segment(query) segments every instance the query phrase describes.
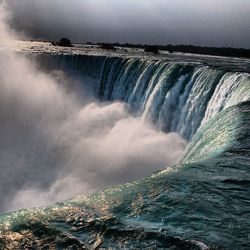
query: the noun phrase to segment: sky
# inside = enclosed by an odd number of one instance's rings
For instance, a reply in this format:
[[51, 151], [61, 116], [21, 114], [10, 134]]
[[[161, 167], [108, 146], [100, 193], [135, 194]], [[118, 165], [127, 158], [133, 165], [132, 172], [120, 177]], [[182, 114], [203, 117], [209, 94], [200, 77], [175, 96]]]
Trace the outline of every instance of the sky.
[[250, 0], [152, 0], [63, 0], [5, 0], [12, 15], [11, 25], [18, 31], [27, 35], [29, 38], [51, 40], [57, 40], [65, 36], [75, 42], [84, 42], [88, 41], [97, 42], [121, 42], [157, 44], [190, 44], [208, 46], [224, 46], [250, 48]]

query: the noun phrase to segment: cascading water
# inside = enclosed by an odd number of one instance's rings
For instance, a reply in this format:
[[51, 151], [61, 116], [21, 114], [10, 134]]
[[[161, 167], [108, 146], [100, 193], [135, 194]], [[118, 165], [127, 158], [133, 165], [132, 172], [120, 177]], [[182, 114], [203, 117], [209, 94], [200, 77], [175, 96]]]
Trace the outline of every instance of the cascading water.
[[131, 112], [150, 121], [158, 128], [166, 132], [172, 131], [178, 133], [185, 139], [190, 140], [202, 123], [204, 124], [217, 113], [224, 109], [250, 99], [250, 74], [242, 72], [230, 72], [226, 69], [219, 69], [212, 67], [190, 63], [177, 63], [143, 59], [139, 59], [107, 57], [96, 57], [76, 55], [72, 56], [54, 56], [43, 54], [37, 55], [39, 63], [48, 70], [57, 69], [65, 70], [72, 74], [80, 74], [82, 78], [88, 78], [95, 79], [93, 86], [96, 97], [104, 101], [112, 101], [117, 100], [128, 103]]
[[76, 76], [85, 83], [90, 78], [92, 85], [88, 86], [100, 100], [109, 102], [118, 100], [128, 104], [128, 108], [132, 114], [151, 122], [158, 129], [167, 132], [176, 132], [190, 142], [181, 164], [175, 167], [169, 167], [135, 183], [119, 186], [87, 196], [82, 196], [45, 208], [25, 210], [0, 216], [1, 229], [0, 246], [12, 248], [30, 247], [37, 248], [48, 245], [58, 249], [77, 248], [124, 248], [135, 249], [140, 248], [193, 249], [249, 249], [250, 226], [249, 221], [249, 160], [250, 133], [249, 129], [250, 115], [250, 75], [246, 72], [228, 70], [226, 67], [209, 66], [202, 63], [190, 62], [186, 63], [142, 58], [131, 58], [96, 56], [40, 54], [35, 57], [42, 68], [49, 71], [57, 69], [65, 71], [69, 75]]

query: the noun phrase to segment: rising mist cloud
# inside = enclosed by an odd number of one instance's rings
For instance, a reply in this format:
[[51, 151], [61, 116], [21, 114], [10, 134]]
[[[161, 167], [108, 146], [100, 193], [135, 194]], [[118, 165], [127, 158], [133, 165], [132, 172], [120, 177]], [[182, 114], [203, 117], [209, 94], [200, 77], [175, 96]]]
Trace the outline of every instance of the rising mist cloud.
[[[76, 81], [65, 77], [59, 77], [60, 74], [46, 74], [37, 69], [33, 63], [25, 57], [10, 51], [6, 48], [0, 51], [0, 172], [0, 211], [2, 211], [49, 204], [59, 200], [70, 198], [77, 194], [85, 194], [111, 185], [125, 183], [149, 175], [154, 171], [169, 166], [175, 165], [182, 156], [186, 144], [184, 140], [174, 133], [167, 134], [156, 131], [148, 124], [140, 118], [131, 117], [123, 103], [101, 103], [84, 93], [80, 96], [84, 101], [80, 100], [75, 91], [64, 86], [69, 86], [66, 81]], [[0, 44], [4, 45], [16, 38], [5, 24], [7, 15], [3, 8], [0, 8], [0, 29], [1, 33]]]

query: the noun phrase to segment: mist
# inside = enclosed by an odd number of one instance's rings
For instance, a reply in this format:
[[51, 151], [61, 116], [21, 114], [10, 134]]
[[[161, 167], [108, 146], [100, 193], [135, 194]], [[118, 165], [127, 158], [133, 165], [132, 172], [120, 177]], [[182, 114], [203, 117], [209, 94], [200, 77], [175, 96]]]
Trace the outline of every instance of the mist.
[[221, 46], [242, 47], [249, 48], [250, 40], [249, 31], [250, 15], [250, 3], [246, 0], [206, 0], [202, 1], [198, 0], [178, 0], [174, 1], [166, 0], [141, 0], [135, 1], [129, 0], [125, 1], [105, 0], [107, 1], [95, 0], [86, 0], [82, 1], [76, 0], [55, 0], [51, 1], [47, 0], [40, 1], [26, 0], [8, 0], [6, 2], [13, 15], [11, 21], [12, 26], [19, 32], [24, 33], [30, 38], [52, 40], [58, 40], [64, 36], [68, 37], [75, 42], [84, 42], [88, 41], [97, 42], [119, 42], [167, 44], [189, 44], [207, 46]]
[[0, 165], [1, 172], [0, 179], [0, 211], [7, 211], [37, 206], [43, 206], [81, 194], [86, 194], [109, 186], [128, 182], [147, 176], [157, 170], [177, 164], [184, 152], [186, 142], [175, 133], [166, 134], [158, 131], [139, 117], [134, 117], [129, 114], [125, 103], [101, 103], [82, 89], [80, 93], [68, 87], [77, 84], [76, 80], [64, 76], [63, 72], [44, 73], [37, 68], [35, 64], [23, 55], [17, 54], [8, 49], [8, 44], [19, 38], [8, 28], [9, 15], [1, 5], [0, 12], [0, 43], [2, 48], [0, 55]]

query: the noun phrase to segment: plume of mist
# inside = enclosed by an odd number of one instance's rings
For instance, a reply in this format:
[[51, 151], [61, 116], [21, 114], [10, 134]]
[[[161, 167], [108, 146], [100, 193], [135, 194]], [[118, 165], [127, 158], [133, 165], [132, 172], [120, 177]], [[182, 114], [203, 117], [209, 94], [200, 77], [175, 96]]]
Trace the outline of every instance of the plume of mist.
[[[124, 183], [146, 176], [159, 169], [176, 164], [182, 156], [186, 142], [175, 133], [165, 134], [155, 130], [139, 118], [132, 117], [127, 111], [124, 103], [101, 103], [83, 94], [84, 102], [80, 101], [73, 89], [69, 91], [70, 82], [64, 85], [52, 74], [47, 74], [38, 70], [32, 62], [23, 56], [10, 51], [6, 47], [0, 51], [0, 169], [0, 210], [4, 211], [50, 204], [56, 201], [70, 198], [78, 194], [85, 194], [111, 185]], [[6, 45], [16, 38], [6, 24], [7, 13], [1, 5], [0, 10], [0, 30], [1, 34], [0, 43]]]

